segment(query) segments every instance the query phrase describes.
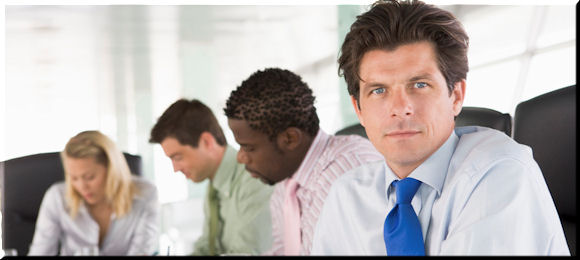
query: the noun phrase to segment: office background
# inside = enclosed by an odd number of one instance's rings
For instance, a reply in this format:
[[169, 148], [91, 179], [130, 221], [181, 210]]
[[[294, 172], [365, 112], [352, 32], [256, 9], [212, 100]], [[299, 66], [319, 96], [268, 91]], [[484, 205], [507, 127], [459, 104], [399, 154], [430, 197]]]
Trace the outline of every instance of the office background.
[[[36, 153], [60, 151], [69, 138], [81, 131], [91, 129], [100, 130], [116, 141], [121, 150], [142, 156], [144, 177], [158, 185], [162, 209], [162, 247], [171, 244], [176, 253], [189, 253], [194, 240], [201, 234], [202, 204], [206, 183], [195, 184], [185, 179], [181, 173], [173, 173], [171, 162], [164, 154], [160, 146], [148, 143], [150, 129], [164, 110], [179, 97], [199, 99], [212, 109], [225, 131], [228, 143], [238, 149], [223, 112], [228, 94], [253, 72], [269, 67], [278, 67], [291, 70], [301, 75], [313, 90], [322, 130], [331, 133], [358, 121], [351, 106], [344, 81], [337, 73], [338, 50], [350, 25], [358, 14], [367, 10], [369, 1], [337, 5], [313, 2], [307, 5], [275, 4], [204, 5], [5, 5], [4, 33], [5, 81], [0, 92], [0, 161]], [[543, 93], [576, 83], [576, 1], [512, 1], [499, 5], [486, 5], [484, 1], [457, 1], [452, 4], [442, 1], [426, 1], [440, 6], [454, 13], [463, 23], [470, 37], [469, 62], [465, 106], [485, 107], [513, 115], [518, 103]]]

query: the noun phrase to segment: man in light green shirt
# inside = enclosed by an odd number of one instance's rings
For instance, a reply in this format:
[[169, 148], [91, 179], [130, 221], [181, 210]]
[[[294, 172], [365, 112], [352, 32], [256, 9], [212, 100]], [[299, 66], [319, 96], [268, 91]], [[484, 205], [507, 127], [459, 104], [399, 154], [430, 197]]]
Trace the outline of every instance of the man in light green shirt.
[[197, 183], [209, 179], [208, 191], [205, 197], [204, 206], [204, 222], [202, 236], [195, 242], [193, 255], [248, 254], [260, 254], [271, 248], [271, 220], [269, 208], [269, 202], [272, 188], [251, 177], [245, 170], [243, 165], [238, 163], [236, 159], [237, 151], [227, 144], [224, 134], [215, 117], [209, 108], [197, 100], [190, 100], [180, 99], [171, 105], [161, 116], [151, 131], [150, 143], [160, 143], [165, 153], [171, 159], [175, 172], [180, 171], [189, 179]]
[[[220, 204], [219, 211], [220, 219], [225, 221], [218, 221], [218, 234], [222, 234], [216, 246], [218, 252], [227, 253], [242, 253], [259, 254], [271, 248], [271, 218], [269, 212], [269, 199], [272, 191], [271, 186], [267, 186], [256, 179], [252, 178], [250, 174], [245, 171], [243, 164], [237, 163], [236, 158], [237, 151], [228, 145], [221, 163], [211, 184], [217, 192], [217, 197]], [[210, 219], [206, 217], [202, 237], [196, 241], [194, 248], [194, 254], [207, 255]], [[207, 195], [204, 207], [205, 216], [209, 216], [209, 199]]]

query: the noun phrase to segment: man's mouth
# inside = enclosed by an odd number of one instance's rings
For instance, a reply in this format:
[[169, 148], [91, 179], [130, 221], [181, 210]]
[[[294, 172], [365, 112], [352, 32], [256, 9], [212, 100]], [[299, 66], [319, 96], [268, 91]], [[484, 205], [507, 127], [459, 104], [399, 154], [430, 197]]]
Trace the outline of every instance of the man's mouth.
[[420, 131], [414, 130], [395, 130], [397, 131], [392, 131], [387, 133], [386, 135], [387, 137], [398, 138], [408, 138], [416, 135], [420, 133]]

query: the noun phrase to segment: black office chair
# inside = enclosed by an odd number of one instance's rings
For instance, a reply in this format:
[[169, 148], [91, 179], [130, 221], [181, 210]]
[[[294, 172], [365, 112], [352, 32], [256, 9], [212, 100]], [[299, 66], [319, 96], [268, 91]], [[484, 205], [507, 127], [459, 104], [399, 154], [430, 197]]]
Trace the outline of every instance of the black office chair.
[[[59, 152], [52, 152], [26, 156], [8, 160], [0, 163], [0, 188], [2, 192], [2, 248], [12, 248], [16, 249], [18, 255], [27, 255], [33, 236], [38, 212], [45, 192], [53, 183], [64, 180], [64, 172]], [[140, 156], [124, 153], [126, 160], [133, 175], [142, 176], [142, 162]]]
[[360, 123], [356, 123], [356, 124], [351, 125], [344, 128], [336, 132], [335, 135], [349, 135], [354, 134], [359, 135], [363, 137], [368, 139], [368, 137], [364, 128]]
[[467, 106], [462, 108], [462, 110], [459, 115], [455, 118], [456, 127], [461, 126], [467, 126], [472, 125], [479, 126], [483, 126], [495, 129], [503, 132], [507, 135], [511, 137], [512, 126], [511, 117], [508, 113], [502, 113], [498, 111], [492, 109], [480, 107], [471, 107]]
[[534, 157], [541, 169], [559, 214], [571, 254], [576, 256], [576, 86], [573, 85], [538, 96], [517, 105], [514, 120], [514, 139], [518, 142], [530, 146]]

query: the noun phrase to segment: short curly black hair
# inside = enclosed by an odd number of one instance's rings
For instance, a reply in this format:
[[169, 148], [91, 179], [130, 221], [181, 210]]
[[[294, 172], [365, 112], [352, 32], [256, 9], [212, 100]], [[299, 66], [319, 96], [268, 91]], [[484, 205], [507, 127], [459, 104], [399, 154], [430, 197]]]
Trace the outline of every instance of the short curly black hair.
[[224, 110], [226, 116], [231, 119], [246, 120], [252, 129], [265, 133], [271, 141], [274, 141], [278, 134], [290, 127], [297, 127], [312, 136], [316, 135], [319, 129], [319, 121], [314, 104], [315, 99], [311, 90], [306, 83], [302, 81], [301, 77], [290, 71], [278, 68], [267, 68], [262, 71], [258, 71], [254, 73], [239, 86], [236, 90], [232, 91], [226, 103]]

